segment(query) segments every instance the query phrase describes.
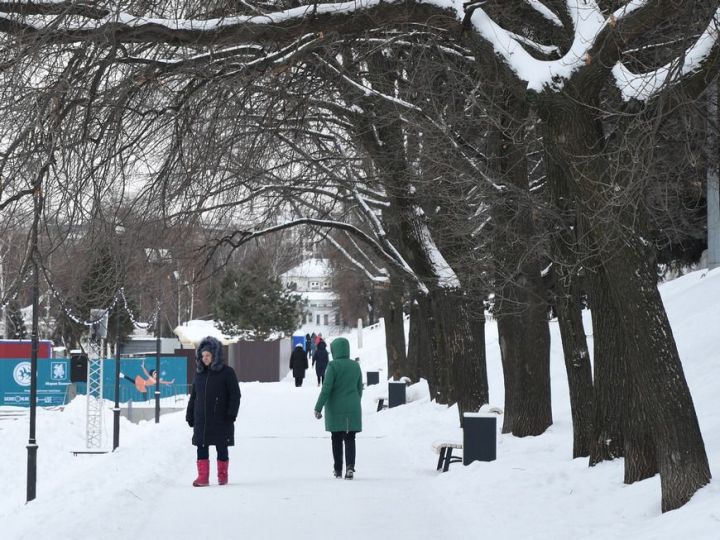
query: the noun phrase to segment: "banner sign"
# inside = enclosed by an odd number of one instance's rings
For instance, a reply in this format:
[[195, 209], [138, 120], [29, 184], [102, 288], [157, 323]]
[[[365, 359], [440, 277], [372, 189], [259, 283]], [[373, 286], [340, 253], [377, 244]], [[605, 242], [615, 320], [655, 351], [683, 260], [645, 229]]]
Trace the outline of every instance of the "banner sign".
[[[70, 363], [68, 359], [38, 359], [37, 386], [37, 406], [55, 406], [64, 405], [67, 387], [70, 383]], [[0, 405], [23, 406], [30, 406], [31, 362], [23, 357], [19, 359], [0, 359]]]
[[[64, 405], [67, 399], [68, 387], [71, 383], [70, 376], [70, 359], [38, 359], [37, 388], [37, 405], [47, 407]], [[30, 406], [31, 362], [25, 358], [0, 358], [0, 405], [19, 406]], [[120, 368], [123, 375], [119, 382], [119, 401], [124, 402], [131, 400], [135, 402], [154, 399], [155, 385], [148, 386], [143, 393], [138, 389], [135, 381], [139, 377], [144, 381], [148, 380], [145, 370], [149, 373], [155, 368], [155, 357], [122, 359]], [[160, 393], [162, 398], [187, 393], [187, 359], [183, 357], [161, 357]], [[114, 400], [115, 383], [115, 359], [104, 359], [103, 364], [103, 397], [108, 400]], [[77, 383], [77, 393], [84, 394], [86, 390], [86, 383]]]

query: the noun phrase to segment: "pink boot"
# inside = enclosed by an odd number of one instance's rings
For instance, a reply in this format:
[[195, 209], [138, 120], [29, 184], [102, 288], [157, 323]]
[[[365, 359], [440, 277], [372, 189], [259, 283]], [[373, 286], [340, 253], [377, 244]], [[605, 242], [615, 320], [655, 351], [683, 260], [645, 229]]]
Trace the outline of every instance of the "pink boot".
[[217, 460], [218, 481], [219, 485], [226, 485], [228, 482], [228, 472], [229, 460], [223, 461]]
[[209, 459], [203, 459], [201, 460], [197, 460], [198, 477], [193, 481], [193, 486], [198, 487], [209, 486]]

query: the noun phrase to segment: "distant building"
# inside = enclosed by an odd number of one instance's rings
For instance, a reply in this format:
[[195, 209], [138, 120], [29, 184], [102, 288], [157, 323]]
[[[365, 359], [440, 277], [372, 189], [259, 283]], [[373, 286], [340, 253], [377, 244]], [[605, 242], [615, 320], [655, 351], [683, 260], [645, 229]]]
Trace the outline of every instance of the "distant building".
[[327, 259], [317, 258], [312, 258], [294, 267], [280, 276], [282, 283], [296, 291], [303, 299], [305, 306], [300, 329], [306, 333], [319, 332], [330, 333], [348, 325], [342, 319], [339, 308], [339, 296], [333, 291], [332, 272]]

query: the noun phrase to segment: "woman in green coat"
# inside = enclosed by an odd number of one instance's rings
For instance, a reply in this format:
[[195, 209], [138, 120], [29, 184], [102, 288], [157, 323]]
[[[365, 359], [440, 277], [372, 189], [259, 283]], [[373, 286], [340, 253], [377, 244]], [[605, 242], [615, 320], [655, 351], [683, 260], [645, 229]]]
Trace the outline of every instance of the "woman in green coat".
[[337, 338], [330, 345], [333, 360], [328, 364], [322, 388], [314, 409], [316, 418], [322, 418], [321, 410], [325, 407], [325, 430], [331, 432], [332, 447], [334, 462], [334, 474], [336, 478], [342, 478], [343, 454], [343, 445], [346, 465], [345, 479], [352, 479], [354, 475], [356, 451], [355, 438], [356, 433], [362, 431], [361, 399], [363, 387], [361, 370], [358, 363], [350, 359], [350, 348], [348, 340], [344, 338]]

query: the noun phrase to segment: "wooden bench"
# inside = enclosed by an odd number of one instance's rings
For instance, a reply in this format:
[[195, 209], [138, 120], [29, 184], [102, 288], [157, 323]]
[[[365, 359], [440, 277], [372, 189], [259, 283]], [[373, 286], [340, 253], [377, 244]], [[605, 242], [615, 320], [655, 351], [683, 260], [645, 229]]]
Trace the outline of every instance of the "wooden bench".
[[387, 402], [387, 396], [380, 396], [375, 398], [375, 400], [377, 404], [377, 412], [381, 411], [383, 409], [388, 407]]
[[437, 471], [447, 472], [451, 463], [462, 462], [462, 457], [457, 456], [453, 456], [453, 450], [456, 449], [462, 450], [463, 444], [458, 442], [444, 441], [439, 441], [432, 444], [435, 452], [439, 454], [439, 457], [437, 467]]

